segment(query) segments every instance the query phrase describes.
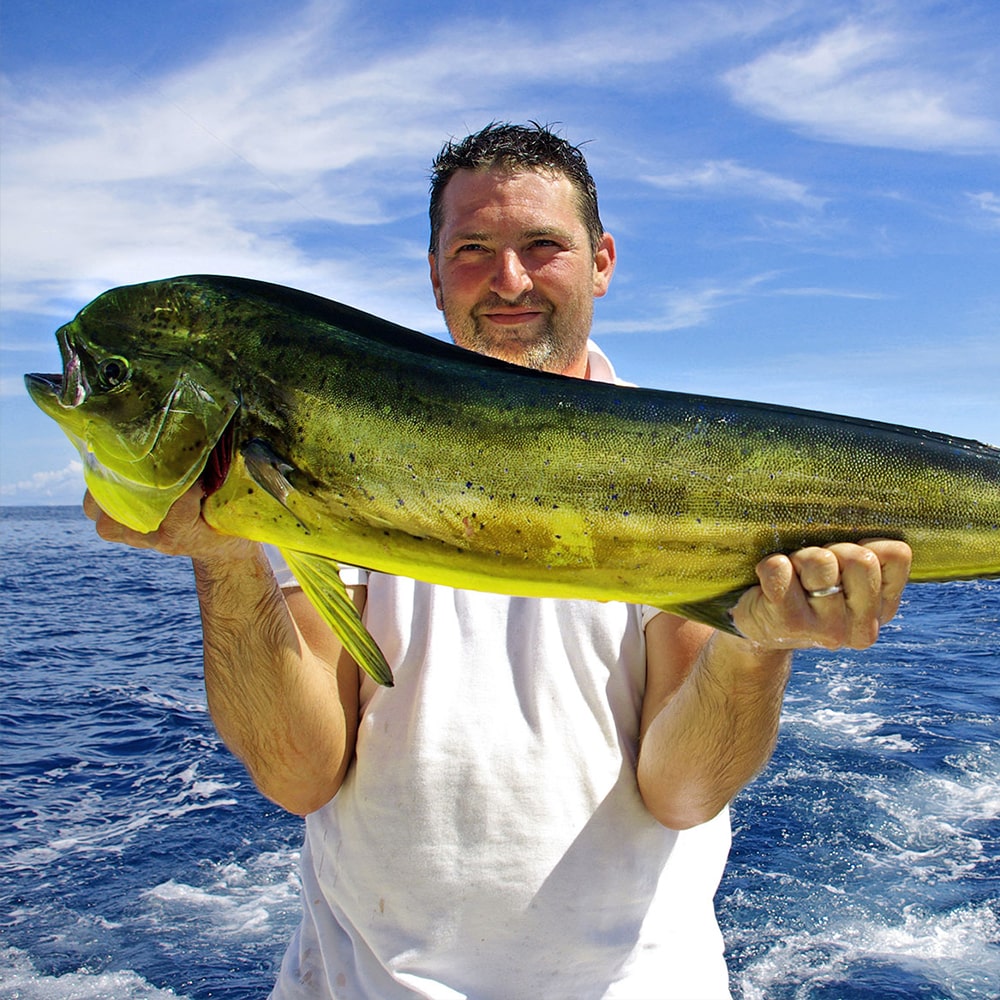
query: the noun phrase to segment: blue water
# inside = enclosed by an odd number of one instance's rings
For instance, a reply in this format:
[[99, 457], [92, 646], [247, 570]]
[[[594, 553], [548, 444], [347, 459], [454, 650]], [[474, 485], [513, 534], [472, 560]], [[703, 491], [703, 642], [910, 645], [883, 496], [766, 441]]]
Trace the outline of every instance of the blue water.
[[[202, 686], [197, 606], [188, 563], [102, 543], [74, 508], [0, 509], [0, 654], [0, 997], [38, 1000], [264, 997], [298, 917], [297, 857], [302, 825], [260, 797], [210, 727]], [[769, 769], [734, 803], [734, 852], [717, 900], [730, 958], [734, 996], [748, 1000], [881, 1000], [889, 998], [983, 998], [1000, 996], [1000, 581], [909, 588], [902, 612], [874, 649], [861, 653], [802, 653], [789, 692], [779, 747]]]

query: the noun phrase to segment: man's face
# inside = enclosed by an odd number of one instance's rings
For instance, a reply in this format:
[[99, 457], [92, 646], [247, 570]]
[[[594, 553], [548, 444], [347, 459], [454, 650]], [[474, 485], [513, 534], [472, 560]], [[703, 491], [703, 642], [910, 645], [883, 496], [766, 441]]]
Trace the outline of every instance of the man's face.
[[605, 294], [615, 265], [614, 239], [605, 234], [595, 254], [580, 216], [575, 189], [565, 176], [556, 172], [457, 171], [449, 181], [442, 196], [442, 224], [436, 249], [429, 257], [434, 296], [457, 345], [525, 366], [584, 377], [587, 363], [586, 345], [591, 326], [594, 298]]

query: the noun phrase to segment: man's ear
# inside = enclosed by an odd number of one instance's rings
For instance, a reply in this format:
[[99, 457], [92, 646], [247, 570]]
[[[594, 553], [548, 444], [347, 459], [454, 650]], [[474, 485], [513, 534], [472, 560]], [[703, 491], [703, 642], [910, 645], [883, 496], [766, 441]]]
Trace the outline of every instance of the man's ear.
[[441, 284], [436, 263], [436, 255], [432, 252], [428, 252], [428, 260], [430, 272], [430, 278], [436, 304], [438, 309], [443, 312], [444, 308], [443, 299], [441, 291]]
[[594, 297], [601, 297], [606, 294], [614, 271], [616, 260], [616, 248], [614, 239], [610, 234], [605, 232], [602, 236], [595, 253], [594, 262]]

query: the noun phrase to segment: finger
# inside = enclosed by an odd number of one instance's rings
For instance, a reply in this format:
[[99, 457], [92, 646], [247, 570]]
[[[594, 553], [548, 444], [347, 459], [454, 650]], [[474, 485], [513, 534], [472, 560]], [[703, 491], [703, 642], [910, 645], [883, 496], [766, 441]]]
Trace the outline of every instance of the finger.
[[153, 548], [155, 541], [155, 533], [145, 534], [127, 527], [105, 512], [89, 490], [85, 494], [83, 501], [83, 507], [85, 515], [94, 522], [97, 535], [105, 541], [122, 543], [138, 548]]
[[853, 544], [834, 543], [823, 547], [806, 547], [791, 556], [808, 611], [807, 623], [808, 631], [815, 643], [830, 649], [867, 646], [877, 637], [878, 621], [872, 611], [873, 594], [877, 595], [877, 579], [874, 588], [870, 579], [872, 568], [877, 572], [878, 562], [872, 554]]
[[201, 510], [204, 498], [204, 490], [199, 482], [185, 492], [179, 499], [175, 501], [167, 516], [179, 520], [198, 520], [201, 515]]
[[866, 648], [877, 640], [881, 623], [881, 568], [877, 556], [868, 548], [850, 543], [837, 543], [829, 547], [838, 559], [842, 589], [843, 625], [843, 644], [854, 648]]
[[117, 521], [101, 509], [95, 519], [96, 530], [99, 537], [106, 541], [123, 543], [136, 548], [152, 548], [152, 536], [134, 530]]
[[772, 554], [761, 560], [757, 565], [755, 570], [763, 595], [770, 601], [774, 603], [782, 603], [795, 581], [795, 569], [789, 557], [782, 554]]
[[791, 648], [800, 644], [814, 645], [813, 641], [806, 637], [813, 632], [813, 616], [805, 593], [800, 584], [792, 557], [781, 554], [773, 554], [759, 561], [755, 569], [760, 585], [747, 591], [734, 611], [734, 618], [743, 633], [749, 635], [752, 631], [754, 640], [783, 648]]
[[845, 599], [851, 607], [863, 607], [880, 599], [881, 591], [881, 564], [876, 554], [870, 548], [852, 543], [833, 543], [827, 548], [837, 560], [839, 580], [843, 588]]
[[837, 556], [830, 548], [813, 546], [801, 549], [791, 554], [790, 558], [802, 589], [807, 593], [814, 591], [822, 591], [837, 585], [840, 580], [840, 566]]
[[880, 563], [882, 608], [880, 617], [883, 624], [891, 619], [898, 610], [904, 589], [907, 584], [912, 563], [912, 550], [905, 542], [886, 539], [873, 539], [862, 542], [865, 546], [874, 552]]
[[82, 504], [85, 515], [94, 522], [100, 517], [102, 511], [91, 493], [88, 489], [84, 495]]
[[84, 495], [83, 506], [86, 516], [95, 522], [95, 526], [98, 536], [105, 540], [112, 541], [125, 541], [124, 534], [134, 534], [107, 514], [88, 490]]

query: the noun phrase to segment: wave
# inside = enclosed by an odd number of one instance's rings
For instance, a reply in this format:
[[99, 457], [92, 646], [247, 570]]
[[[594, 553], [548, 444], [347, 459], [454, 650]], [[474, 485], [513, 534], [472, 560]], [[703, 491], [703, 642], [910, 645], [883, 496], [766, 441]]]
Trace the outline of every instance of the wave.
[[833, 922], [820, 933], [803, 931], [779, 938], [778, 942], [743, 968], [735, 985], [744, 1000], [848, 1000], [878, 996], [884, 1000], [896, 997], [944, 996], [958, 1000], [982, 1000], [1000, 993], [1000, 902], [963, 907], [944, 914], [927, 914], [912, 906], [905, 909], [902, 922], [893, 923], [876, 918]]
[[28, 954], [20, 949], [0, 946], [0, 978], [7, 996], [19, 1000], [134, 1000], [188, 1000], [186, 995], [155, 987], [132, 970], [104, 971], [92, 971], [84, 967], [60, 974], [43, 972], [36, 968]]

